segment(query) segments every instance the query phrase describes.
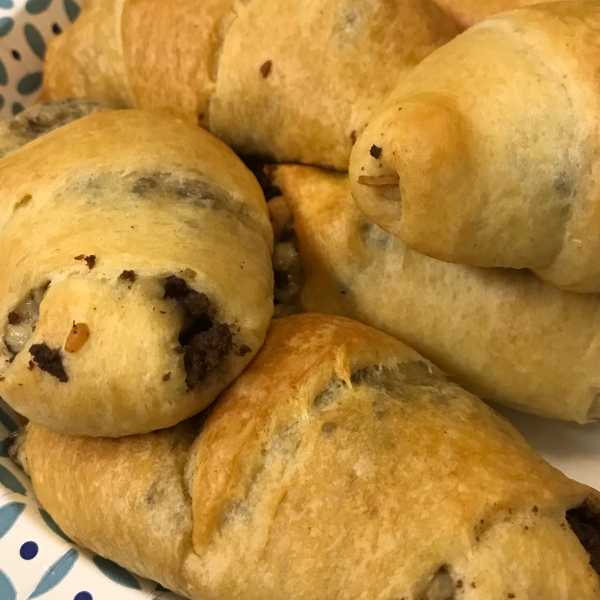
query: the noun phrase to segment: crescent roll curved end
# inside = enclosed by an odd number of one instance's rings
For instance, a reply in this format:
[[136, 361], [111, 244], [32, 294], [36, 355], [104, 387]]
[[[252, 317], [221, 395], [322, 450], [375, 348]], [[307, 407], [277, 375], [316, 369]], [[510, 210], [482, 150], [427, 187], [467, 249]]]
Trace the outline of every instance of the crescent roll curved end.
[[403, 80], [357, 141], [352, 153], [350, 171], [352, 193], [360, 209], [376, 223], [419, 252], [443, 261], [490, 267], [528, 268], [558, 287], [580, 292], [600, 292], [600, 242], [596, 233], [600, 217], [598, 126], [596, 115], [600, 114], [600, 87], [597, 76], [600, 51], [597, 32], [600, 27], [600, 4], [582, 1], [543, 4], [498, 15], [475, 26], [429, 56]]
[[275, 180], [292, 212], [305, 280], [302, 301], [305, 310], [343, 315], [366, 323], [405, 341], [436, 364], [463, 386], [480, 397], [544, 416], [583, 423], [600, 418], [600, 298], [596, 295], [564, 292], [547, 285], [530, 273], [501, 269], [486, 269], [442, 262], [417, 253], [367, 219], [352, 201], [348, 177], [306, 167], [280, 166], [275, 172]]
[[12, 454], [26, 457], [37, 497], [68, 536], [100, 553], [191, 598], [296, 598], [327, 597], [424, 600], [520, 598], [524, 600], [592, 600], [598, 596], [600, 563], [592, 541], [600, 532], [598, 494], [568, 479], [539, 458], [512, 427], [478, 399], [445, 380], [435, 367], [395, 339], [346, 319], [314, 314], [274, 320], [263, 348], [246, 371], [225, 391], [202, 423], [192, 422], [161, 432], [115, 440], [65, 436], [31, 424]]
[[273, 311], [272, 234], [265, 200], [257, 181], [233, 152], [206, 131], [169, 119], [137, 111], [114, 111], [84, 117], [23, 146], [0, 161], [0, 251], [3, 257], [0, 274], [0, 394], [15, 410], [37, 423], [66, 433], [97, 436], [120, 436], [169, 427], [201, 411], [239, 374], [262, 344]]

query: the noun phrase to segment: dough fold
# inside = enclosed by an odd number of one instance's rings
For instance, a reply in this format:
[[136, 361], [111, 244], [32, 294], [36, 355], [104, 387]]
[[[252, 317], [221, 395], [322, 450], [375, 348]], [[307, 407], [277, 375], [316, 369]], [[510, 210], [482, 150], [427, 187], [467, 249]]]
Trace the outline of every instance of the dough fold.
[[600, 217], [600, 145], [599, 140], [600, 88], [597, 69], [600, 59], [600, 5], [593, 1], [547, 3], [498, 15], [475, 26], [429, 56], [400, 82], [353, 148], [350, 167], [352, 193], [364, 214], [418, 252], [441, 260], [477, 266], [530, 269], [555, 286], [579, 292], [600, 292], [600, 239], [597, 234]]
[[409, 600], [495, 600], [514, 596], [523, 600], [591, 600], [597, 598], [600, 582], [597, 558], [588, 540], [598, 533], [598, 496], [590, 489], [567, 479], [537, 456], [510, 424], [473, 396], [446, 380], [438, 369], [396, 339], [347, 319], [317, 315], [300, 315], [274, 321], [263, 348], [248, 369], [222, 394], [202, 426], [192, 422], [167, 431], [117, 440], [68, 437], [30, 424], [23, 444], [37, 497], [67, 535], [142, 575], [158, 578], [163, 584], [194, 599], [405, 598]]
[[238, 375], [261, 346], [273, 311], [272, 233], [265, 200], [257, 181], [230, 149], [208, 133], [177, 121], [138, 111], [115, 111], [83, 117], [10, 153], [0, 161], [0, 338], [0, 395], [20, 414], [50, 428], [73, 434], [109, 437], [147, 432], [173, 425], [201, 411]]

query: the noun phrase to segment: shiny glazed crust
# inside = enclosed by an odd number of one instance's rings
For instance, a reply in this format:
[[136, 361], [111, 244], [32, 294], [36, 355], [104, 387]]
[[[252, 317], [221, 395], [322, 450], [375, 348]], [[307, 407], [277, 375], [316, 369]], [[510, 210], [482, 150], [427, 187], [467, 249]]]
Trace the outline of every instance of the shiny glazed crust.
[[50, 98], [69, 96], [85, 96], [115, 105], [162, 111], [208, 128], [241, 153], [270, 156], [280, 161], [306, 162], [346, 170], [352, 144], [375, 109], [379, 107], [398, 80], [428, 54], [460, 32], [455, 20], [442, 12], [432, 0], [388, 0], [372, 3], [349, 0], [316, 0], [299, 4], [290, 0], [183, 0], [175, 3], [150, 0], [122, 0], [112, 4], [106, 0], [88, 0], [77, 22], [49, 45], [46, 62], [43, 97]]
[[600, 97], [597, 66], [600, 61], [600, 3], [591, 1], [549, 3], [499, 15], [477, 25], [428, 57], [403, 80], [354, 146], [350, 167], [351, 190], [362, 212], [418, 252], [445, 261], [487, 267], [528, 268], [556, 286], [579, 292], [600, 292], [600, 243], [597, 231], [600, 218], [600, 157], [598, 140]]
[[[272, 313], [272, 235], [264, 196], [253, 176], [227, 147], [205, 131], [173, 120], [138, 111], [115, 111], [82, 118], [22, 147], [0, 160], [0, 251], [4, 258], [0, 267], [0, 336], [6, 340], [19, 318], [18, 309], [30, 295], [43, 295], [33, 333], [18, 353], [2, 343], [0, 370], [0, 395], [18, 412], [47, 427], [74, 434], [118, 436], [169, 427], [204, 409], [242, 370], [262, 344]], [[221, 357], [208, 359], [213, 367], [200, 382], [190, 383], [185, 346], [202, 326], [208, 330], [215, 323], [231, 328], [232, 346]], [[205, 322], [190, 326], [185, 302], [166, 290], [168, 277], [176, 277], [183, 292], [207, 306]], [[185, 329], [190, 340], [181, 340]]]
[[25, 448], [36, 495], [68, 536], [141, 574], [150, 576], [195, 599], [367, 598], [372, 599], [447, 600], [436, 591], [449, 589], [456, 599], [487, 600], [515, 597], [524, 600], [590, 600], [597, 598], [600, 580], [590, 564], [590, 558], [565, 520], [566, 511], [584, 502], [597, 512], [598, 498], [592, 490], [571, 481], [540, 459], [506, 421], [469, 393], [445, 380], [438, 370], [409, 348], [384, 334], [340, 317], [301, 315], [273, 321], [264, 346], [247, 370], [218, 399], [194, 445], [191, 441], [195, 425], [116, 441], [63, 436], [30, 423]]
[[600, 297], [563, 292], [543, 283], [531, 273], [472, 267], [441, 262], [415, 252], [368, 220], [352, 201], [347, 177], [305, 167], [282, 166], [277, 169], [275, 179], [292, 211], [306, 283], [302, 297], [305, 310], [338, 314], [357, 319], [399, 338], [433, 361], [462, 385], [479, 396], [540, 415], [583, 422], [600, 416], [598, 363], [600, 359]]

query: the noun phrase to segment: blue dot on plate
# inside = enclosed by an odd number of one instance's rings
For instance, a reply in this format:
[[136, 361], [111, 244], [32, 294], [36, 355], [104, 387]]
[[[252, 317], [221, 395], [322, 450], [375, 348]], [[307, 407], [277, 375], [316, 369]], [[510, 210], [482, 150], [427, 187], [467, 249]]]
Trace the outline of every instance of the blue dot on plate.
[[9, 9], [14, 7], [14, 3], [13, 0], [0, 0], [0, 8], [2, 8]]
[[[22, 482], [12, 473], [5, 467], [0, 464], [0, 483], [12, 491], [19, 494], [26, 496], [26, 489]], [[13, 103], [13, 115], [18, 113], [15, 113], [15, 106]], [[21, 106], [21, 110], [23, 110], [22, 105], [18, 104]], [[17, 112], [21, 112], [20, 110]]]
[[15, 116], [20, 113], [24, 111], [24, 106], [20, 103], [15, 101], [12, 105], [12, 114]]
[[0, 569], [0, 597], [4, 600], [16, 600], [17, 595], [15, 587], [10, 579], [2, 569]]
[[48, 8], [52, 1], [53, 0], [27, 0], [25, 7], [26, 11], [31, 14], [38, 14], [44, 12]]
[[38, 544], [32, 541], [28, 541], [23, 544], [20, 549], [20, 556], [25, 560], [31, 560], [37, 556], [39, 549]]
[[134, 575], [127, 570], [115, 563], [98, 555], [97, 555], [92, 558], [94, 563], [103, 574], [116, 583], [129, 588], [142, 590], [141, 585]]
[[93, 600], [93, 598], [92, 594], [86, 591], [84, 591], [77, 593], [73, 600]]
[[13, 29], [14, 25], [14, 20], [9, 17], [2, 17], [0, 20], [0, 37], [4, 37]]
[[42, 79], [43, 75], [42, 72], [33, 72], [35, 73], [30, 73], [22, 77], [17, 84], [17, 91], [22, 95], [27, 95], [31, 94], [40, 88], [42, 83]]
[[24, 27], [24, 34], [27, 41], [30, 47], [36, 55], [39, 58], [43, 60], [45, 55], [46, 45], [44, 39], [38, 29], [34, 25], [27, 23]]
[[80, 8], [78, 4], [73, 0], [64, 0], [64, 7], [68, 17], [72, 23], [78, 16], [80, 12]]

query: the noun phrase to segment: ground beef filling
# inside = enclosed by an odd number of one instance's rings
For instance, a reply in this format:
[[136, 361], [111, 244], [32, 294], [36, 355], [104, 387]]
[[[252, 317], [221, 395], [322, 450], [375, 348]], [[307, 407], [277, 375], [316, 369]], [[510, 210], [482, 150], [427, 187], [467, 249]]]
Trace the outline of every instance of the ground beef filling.
[[270, 218], [274, 233], [275, 241], [273, 256], [273, 263], [275, 286], [274, 294], [275, 302], [275, 317], [281, 317], [291, 315], [302, 311], [300, 296], [304, 281], [304, 277], [299, 254], [297, 237], [294, 230], [292, 214], [283, 197], [273, 198], [269, 203]]
[[184, 280], [176, 276], [169, 276], [164, 283], [165, 294], [163, 298], [176, 300], [182, 308], [184, 315], [184, 323], [179, 335], [179, 342], [184, 350], [184, 364], [186, 371], [186, 383], [190, 391], [208, 375], [233, 349], [233, 337], [230, 327], [226, 324], [213, 323], [211, 316], [211, 303], [206, 295], [189, 288]]
[[62, 361], [62, 357], [60, 349], [53, 349], [43, 342], [42, 344], [35, 344], [31, 346], [30, 351], [34, 361], [40, 369], [57, 378], [60, 382], [64, 383], [68, 382], [69, 378], [64, 368]]
[[587, 504], [582, 505], [566, 512], [566, 518], [571, 528], [583, 546], [590, 556], [590, 564], [595, 571], [600, 575], [600, 513]]
[[273, 183], [272, 176], [274, 168], [272, 165], [273, 161], [263, 157], [253, 156], [242, 156], [241, 158], [248, 168], [254, 175], [258, 181], [263, 191], [266, 200], [269, 201], [276, 197], [281, 196], [281, 190]]
[[300, 296], [304, 283], [304, 276], [299, 254], [298, 241], [294, 228], [294, 221], [292, 213], [287, 204], [279, 187], [273, 181], [276, 168], [268, 158], [253, 156], [241, 156], [242, 160], [255, 176], [261, 187], [268, 203], [271, 223], [274, 233], [274, 242], [273, 263], [275, 288], [274, 289], [275, 318], [283, 317], [302, 312]]

